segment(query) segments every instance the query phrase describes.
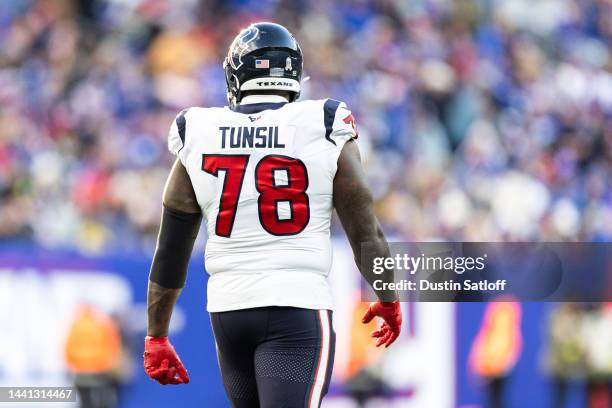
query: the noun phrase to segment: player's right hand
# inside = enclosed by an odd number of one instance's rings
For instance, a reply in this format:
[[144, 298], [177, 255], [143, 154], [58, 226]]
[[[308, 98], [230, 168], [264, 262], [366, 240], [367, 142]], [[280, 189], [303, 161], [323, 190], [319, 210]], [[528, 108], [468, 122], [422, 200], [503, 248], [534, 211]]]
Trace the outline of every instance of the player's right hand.
[[172, 345], [169, 341], [167, 337], [155, 337], [147, 336], [145, 339], [144, 364], [144, 369], [148, 376], [159, 383], [164, 385], [169, 384], [187, 384], [189, 381], [189, 376], [185, 368]]
[[399, 301], [391, 302], [384, 302], [378, 301], [370, 304], [368, 309], [362, 319], [362, 323], [367, 324], [376, 316], [382, 318], [384, 321], [378, 330], [372, 332], [372, 337], [379, 338], [375, 346], [378, 347], [384, 344], [386, 348], [393, 343], [399, 336], [401, 331], [402, 315]]

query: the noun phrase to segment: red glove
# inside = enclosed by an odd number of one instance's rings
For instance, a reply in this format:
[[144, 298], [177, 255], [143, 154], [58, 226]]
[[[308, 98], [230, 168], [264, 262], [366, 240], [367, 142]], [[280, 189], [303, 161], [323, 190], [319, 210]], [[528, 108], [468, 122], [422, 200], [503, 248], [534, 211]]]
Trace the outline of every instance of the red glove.
[[402, 315], [399, 301], [391, 302], [384, 302], [379, 301], [371, 303], [362, 320], [364, 324], [369, 323], [376, 315], [384, 320], [379, 330], [372, 332], [371, 336], [378, 339], [376, 346], [377, 348], [383, 344], [387, 347], [393, 343], [398, 337], [401, 331]]
[[144, 364], [145, 371], [149, 377], [163, 385], [170, 384], [187, 384], [189, 381], [189, 377], [185, 368], [167, 337], [155, 337], [147, 336], [145, 339]]

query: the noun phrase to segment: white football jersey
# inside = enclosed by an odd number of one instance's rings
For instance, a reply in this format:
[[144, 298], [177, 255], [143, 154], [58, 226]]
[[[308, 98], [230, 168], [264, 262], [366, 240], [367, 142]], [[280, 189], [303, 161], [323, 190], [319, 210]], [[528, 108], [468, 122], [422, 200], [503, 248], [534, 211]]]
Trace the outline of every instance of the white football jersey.
[[326, 279], [331, 267], [330, 221], [333, 208], [333, 184], [339, 155], [345, 143], [357, 135], [353, 116], [344, 103], [329, 99], [292, 102], [242, 104], [233, 109], [192, 107], [181, 112], [171, 126], [168, 143], [170, 151], [178, 157], [188, 172], [199, 204], [206, 220], [208, 236], [205, 253], [205, 267], [210, 276], [208, 283], [208, 312], [216, 312], [268, 306], [288, 306], [312, 309], [332, 309], [332, 300]]

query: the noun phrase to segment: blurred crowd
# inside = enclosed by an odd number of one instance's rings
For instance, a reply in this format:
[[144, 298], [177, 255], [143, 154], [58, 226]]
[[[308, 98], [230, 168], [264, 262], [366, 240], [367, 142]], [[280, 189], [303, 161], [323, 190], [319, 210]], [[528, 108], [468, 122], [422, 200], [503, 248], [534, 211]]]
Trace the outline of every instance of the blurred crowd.
[[548, 328], [548, 346], [544, 361], [545, 367], [552, 380], [553, 388], [552, 408], [565, 408], [569, 399], [571, 385], [576, 383], [585, 382], [586, 400], [584, 406], [606, 408], [612, 406], [612, 345], [612, 304], [565, 303], [556, 306], [550, 316]]
[[0, 3], [0, 237], [35, 241], [49, 247], [72, 247], [89, 253], [152, 247], [159, 222], [161, 192], [172, 158], [166, 149], [166, 133], [176, 113], [188, 106], [222, 106], [227, 104], [221, 61], [233, 36], [250, 21], [266, 20], [286, 24], [294, 33], [304, 49], [306, 81], [302, 98], [332, 98], [345, 101], [355, 114], [360, 134], [360, 146], [377, 202], [379, 217], [388, 233], [416, 240], [439, 238], [480, 241], [515, 240], [612, 240], [612, 2], [607, 0], [339, 0], [89, 0], [17, 0]]

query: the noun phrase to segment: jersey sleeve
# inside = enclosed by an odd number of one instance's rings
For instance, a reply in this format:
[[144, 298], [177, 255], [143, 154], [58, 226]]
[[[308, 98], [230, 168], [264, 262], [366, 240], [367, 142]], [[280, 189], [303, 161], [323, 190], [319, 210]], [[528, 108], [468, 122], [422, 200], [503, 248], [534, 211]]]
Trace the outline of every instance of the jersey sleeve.
[[324, 106], [324, 119], [326, 131], [326, 139], [338, 147], [342, 147], [348, 140], [358, 138], [358, 133], [354, 117], [351, 111], [344, 102], [338, 101], [331, 99], [326, 99]]
[[186, 143], [186, 120], [187, 122], [186, 115], [189, 109], [185, 109], [179, 113], [171, 124], [168, 136], [168, 148], [171, 153], [176, 156], [182, 161], [181, 154], [180, 154], [184, 147]]

